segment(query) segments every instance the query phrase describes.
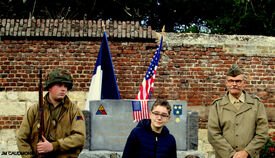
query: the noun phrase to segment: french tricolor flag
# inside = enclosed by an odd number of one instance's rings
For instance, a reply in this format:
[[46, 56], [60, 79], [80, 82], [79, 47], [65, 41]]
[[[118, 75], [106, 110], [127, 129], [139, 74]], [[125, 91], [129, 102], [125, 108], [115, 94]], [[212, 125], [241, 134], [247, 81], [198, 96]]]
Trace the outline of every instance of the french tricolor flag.
[[97, 59], [91, 82], [87, 99], [86, 104], [85, 110], [89, 110], [89, 101], [91, 100], [112, 99], [120, 99], [120, 96], [117, 84], [113, 66], [107, 38], [105, 31], [104, 33], [99, 53]]

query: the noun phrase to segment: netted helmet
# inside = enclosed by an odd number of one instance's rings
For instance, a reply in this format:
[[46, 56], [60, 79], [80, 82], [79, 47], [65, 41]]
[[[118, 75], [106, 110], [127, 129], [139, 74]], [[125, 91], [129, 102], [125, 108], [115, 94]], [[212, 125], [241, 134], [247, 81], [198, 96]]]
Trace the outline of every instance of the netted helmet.
[[62, 69], [56, 69], [52, 70], [46, 77], [45, 82], [45, 88], [43, 89], [48, 90], [53, 84], [58, 83], [65, 83], [67, 86], [69, 91], [72, 88], [73, 84], [73, 80], [70, 74], [71, 73], [66, 70]]

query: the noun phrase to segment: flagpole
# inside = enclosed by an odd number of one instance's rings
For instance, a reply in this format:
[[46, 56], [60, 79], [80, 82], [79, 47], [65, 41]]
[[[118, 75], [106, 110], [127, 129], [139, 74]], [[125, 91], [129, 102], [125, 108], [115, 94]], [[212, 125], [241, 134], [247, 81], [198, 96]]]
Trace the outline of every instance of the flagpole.
[[[160, 57], [163, 40], [163, 36], [165, 28], [163, 25], [161, 36], [159, 45], [156, 51], [152, 60], [144, 78], [139, 91], [135, 99], [137, 101], [132, 101], [133, 111], [133, 116], [134, 122], [138, 122], [143, 119], [149, 119], [149, 113], [148, 101], [150, 100], [154, 85], [156, 72], [157, 70], [159, 59]], [[158, 41], [159, 37], [157, 40]]]

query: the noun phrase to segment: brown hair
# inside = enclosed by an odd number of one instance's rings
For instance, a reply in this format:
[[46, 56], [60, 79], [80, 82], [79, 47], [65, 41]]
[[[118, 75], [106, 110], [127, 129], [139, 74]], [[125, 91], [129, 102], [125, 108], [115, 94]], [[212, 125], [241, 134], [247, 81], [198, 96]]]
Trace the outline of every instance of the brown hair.
[[169, 103], [167, 103], [169, 102], [163, 99], [157, 99], [152, 106], [151, 111], [153, 111], [153, 109], [157, 106], [162, 106], [167, 108], [168, 112], [169, 116], [170, 115], [171, 109], [171, 107]]

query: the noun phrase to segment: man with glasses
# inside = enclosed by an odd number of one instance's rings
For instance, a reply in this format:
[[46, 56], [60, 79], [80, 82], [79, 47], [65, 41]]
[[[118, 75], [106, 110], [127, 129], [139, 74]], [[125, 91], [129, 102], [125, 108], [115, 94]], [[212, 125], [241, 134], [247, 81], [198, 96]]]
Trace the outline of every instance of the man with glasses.
[[137, 126], [132, 130], [127, 140], [124, 150], [122, 158], [177, 158], [176, 149], [176, 142], [174, 136], [170, 134], [168, 128], [164, 125], [169, 121], [170, 117], [171, 107], [167, 101], [161, 99], [157, 99], [153, 105], [151, 109], [150, 115], [150, 119], [145, 119], [139, 122]]
[[268, 123], [266, 114], [265, 109], [263, 104], [257, 96], [247, 94], [244, 88], [246, 85], [246, 80], [245, 76], [243, 72], [237, 65], [233, 65], [227, 72], [226, 81], [226, 87], [228, 91], [224, 97], [215, 100], [211, 106], [209, 110], [208, 127], [208, 139], [211, 145], [214, 147], [215, 151], [216, 158], [259, 158], [259, 152], [266, 142], [268, 135]]

